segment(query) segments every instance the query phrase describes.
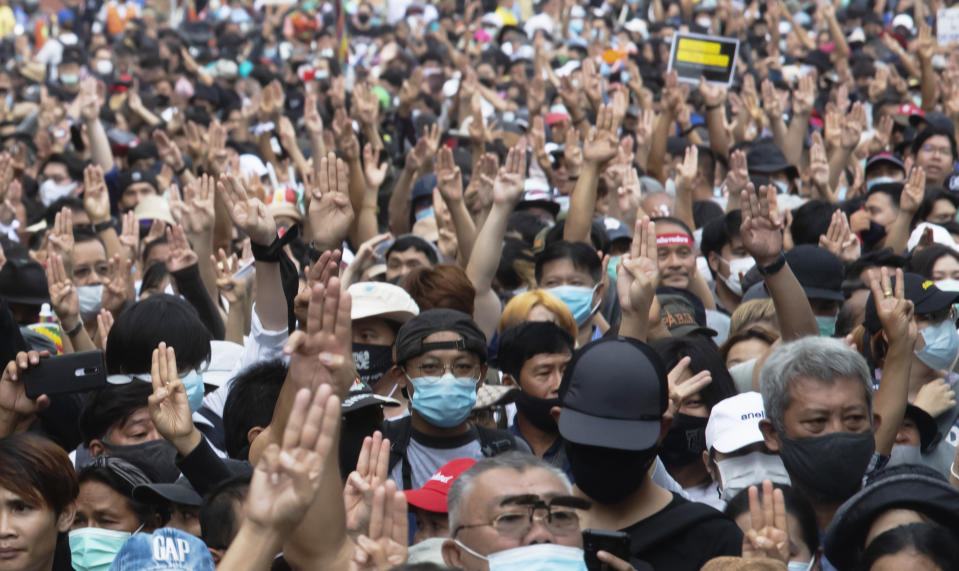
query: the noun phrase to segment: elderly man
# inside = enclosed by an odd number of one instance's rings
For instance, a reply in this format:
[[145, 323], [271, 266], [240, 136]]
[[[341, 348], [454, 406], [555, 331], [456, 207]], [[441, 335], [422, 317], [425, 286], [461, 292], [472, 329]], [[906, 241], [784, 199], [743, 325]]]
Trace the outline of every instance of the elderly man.
[[[485, 571], [489, 569], [544, 570], [585, 570], [579, 515], [590, 507], [590, 502], [573, 495], [571, 483], [562, 471], [537, 457], [516, 451], [480, 461], [456, 479], [449, 490], [447, 500], [451, 538], [443, 544], [443, 556], [447, 565], [467, 571]], [[625, 571], [635, 568], [606, 552], [600, 552], [599, 558], [613, 569]]]

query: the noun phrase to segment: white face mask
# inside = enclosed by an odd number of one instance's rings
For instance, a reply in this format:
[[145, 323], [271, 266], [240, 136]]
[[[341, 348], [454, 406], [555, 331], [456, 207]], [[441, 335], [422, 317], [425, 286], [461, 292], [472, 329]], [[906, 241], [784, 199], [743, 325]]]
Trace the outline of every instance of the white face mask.
[[775, 483], [790, 485], [790, 479], [781, 459], [778, 455], [768, 454], [759, 451], [755, 451], [741, 456], [736, 456], [716, 461], [722, 482], [721, 499], [728, 501], [741, 491], [752, 485], [756, 485], [765, 480], [769, 480]]
[[959, 280], [951, 279], [944, 279], [935, 282], [935, 284], [940, 290], [950, 292], [959, 292]]
[[47, 179], [40, 185], [39, 192], [41, 201], [46, 207], [59, 199], [69, 195], [77, 186], [77, 182], [71, 181], [69, 183], [59, 184], [51, 179]]
[[104, 285], [97, 285], [77, 286], [77, 290], [79, 305], [79, 311], [83, 320], [87, 321], [96, 317], [102, 306], [102, 298]]
[[114, 68], [113, 64], [111, 60], [97, 60], [95, 66], [96, 72], [101, 75], [109, 75], [113, 73]]
[[789, 183], [782, 181], [773, 181], [773, 183], [777, 188], [778, 194], [787, 194], [789, 190]]
[[751, 257], [743, 257], [729, 260], [722, 259], [729, 265], [729, 276], [725, 277], [719, 275], [723, 282], [735, 296], [743, 296], [742, 281], [742, 277], [755, 266], [755, 260]]
[[457, 545], [472, 555], [488, 562], [489, 571], [586, 571], [586, 567], [583, 549], [548, 543], [523, 546], [490, 554], [489, 556], [484, 556], [471, 549], [458, 540], [454, 540]]
[[814, 554], [809, 562], [795, 561], [789, 561], [787, 565], [787, 571], [811, 571], [815, 563], [816, 558]]

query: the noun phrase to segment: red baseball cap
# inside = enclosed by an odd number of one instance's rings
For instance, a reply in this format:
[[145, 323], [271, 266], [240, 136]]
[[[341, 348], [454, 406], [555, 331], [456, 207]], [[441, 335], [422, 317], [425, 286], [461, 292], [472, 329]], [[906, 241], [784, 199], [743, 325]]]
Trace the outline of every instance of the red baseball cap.
[[426, 482], [422, 488], [404, 491], [408, 504], [431, 512], [447, 513], [447, 496], [452, 482], [461, 474], [476, 464], [475, 460], [467, 458], [459, 458], [450, 461], [443, 466]]

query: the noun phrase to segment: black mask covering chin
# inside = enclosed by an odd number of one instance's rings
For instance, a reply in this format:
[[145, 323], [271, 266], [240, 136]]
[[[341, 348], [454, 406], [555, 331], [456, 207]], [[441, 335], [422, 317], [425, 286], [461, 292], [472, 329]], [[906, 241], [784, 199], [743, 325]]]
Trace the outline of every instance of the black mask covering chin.
[[540, 430], [547, 433], [554, 434], [558, 433], [558, 426], [550, 411], [554, 407], [561, 407], [561, 402], [559, 398], [545, 399], [534, 397], [521, 390], [517, 397], [516, 404], [518, 412], [535, 427]]
[[646, 474], [656, 457], [656, 448], [640, 451], [631, 451], [576, 444], [566, 440], [565, 447], [574, 483], [591, 499], [606, 505], [617, 503], [637, 490], [646, 479]]
[[705, 430], [708, 419], [704, 417], [700, 417], [677, 413], [675, 418], [661, 445], [659, 453], [662, 460], [667, 468], [676, 468], [686, 466], [695, 462], [702, 462], [702, 453], [705, 449]]
[[866, 250], [873, 250], [886, 236], [886, 228], [876, 222], [870, 221], [869, 229], [863, 232], [860, 232], [860, 237]]

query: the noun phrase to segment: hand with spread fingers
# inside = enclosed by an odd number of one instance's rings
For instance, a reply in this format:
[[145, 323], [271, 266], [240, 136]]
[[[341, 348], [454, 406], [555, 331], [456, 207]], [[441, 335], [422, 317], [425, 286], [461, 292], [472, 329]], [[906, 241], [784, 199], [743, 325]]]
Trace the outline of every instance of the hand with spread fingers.
[[349, 196], [349, 168], [342, 159], [338, 159], [334, 153], [330, 153], [325, 157], [321, 158], [315, 179], [308, 177], [305, 184], [306, 190], [311, 196], [308, 212], [313, 233], [312, 238], [318, 249], [330, 249], [339, 247], [346, 238], [355, 215]]
[[262, 202], [248, 193], [244, 184], [236, 174], [220, 176], [217, 189], [226, 204], [229, 215], [235, 226], [246, 233], [254, 243], [263, 246], [270, 246], [276, 238], [276, 226], [274, 218]]
[[783, 222], [775, 206], [776, 202], [776, 187], [772, 185], [763, 186], [757, 194], [753, 189], [751, 182], [741, 194], [742, 215], [741, 236], [745, 249], [756, 261], [759, 266], [766, 266], [774, 262], [783, 251]]
[[195, 251], [191, 247], [186, 237], [184, 230], [178, 223], [166, 229], [167, 242], [169, 246], [169, 253], [166, 262], [167, 268], [171, 273], [179, 271], [198, 263], [198, 257]]
[[758, 489], [754, 486], [748, 487], [750, 527], [743, 536], [742, 558], [748, 559], [765, 557], [788, 563], [790, 552], [787, 512], [782, 490], [774, 489], [771, 481], [765, 479], [762, 483], [762, 501], [760, 505]]
[[390, 443], [389, 439], [384, 439], [381, 432], [375, 431], [373, 435], [365, 438], [362, 445], [355, 470], [348, 475], [344, 489], [344, 502], [346, 513], [346, 527], [348, 532], [352, 534], [369, 533], [369, 528], [371, 507], [373, 503], [373, 495], [377, 488], [387, 481], [388, 475]]
[[148, 397], [148, 408], [152, 422], [161, 436], [172, 444], [184, 455], [194, 448], [202, 437], [193, 423], [189, 400], [184, 383], [180, 378], [174, 349], [162, 341], [153, 352], [151, 364], [151, 380], [154, 393]]
[[667, 377], [669, 394], [669, 405], [664, 417], [673, 418], [688, 404], [691, 398], [695, 396], [704, 388], [712, 382], [710, 370], [706, 369], [694, 375], [690, 373], [689, 368], [691, 361], [690, 357], [683, 357], [669, 373]]

